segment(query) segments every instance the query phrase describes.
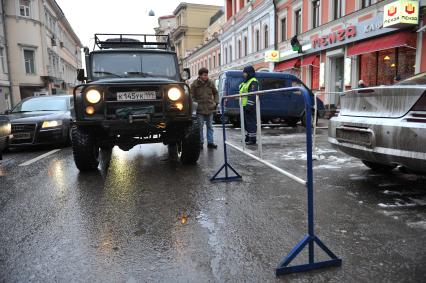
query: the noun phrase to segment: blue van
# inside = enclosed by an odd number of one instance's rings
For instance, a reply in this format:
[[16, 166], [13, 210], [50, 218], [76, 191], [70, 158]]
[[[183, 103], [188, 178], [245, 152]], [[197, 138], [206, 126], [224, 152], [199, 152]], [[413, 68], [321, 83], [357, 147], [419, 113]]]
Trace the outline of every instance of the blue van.
[[[305, 111], [304, 98], [299, 91], [291, 91], [288, 95], [281, 91], [276, 91], [278, 92], [260, 96], [261, 114], [263, 124], [269, 121], [280, 119], [291, 126], [295, 126], [300, 120], [305, 126]], [[256, 72], [256, 77], [259, 82], [261, 90], [275, 89], [280, 88], [296, 86], [303, 86], [311, 93], [312, 101], [312, 105], [314, 105], [314, 96], [310, 89], [298, 78], [291, 74], [276, 72]], [[224, 96], [238, 94], [240, 82], [243, 82], [243, 72], [239, 70], [230, 70], [220, 74], [218, 87], [220, 98]], [[224, 110], [227, 120], [236, 126], [240, 126], [239, 99], [230, 99], [225, 102]], [[324, 112], [324, 105], [322, 101], [317, 98], [318, 116]]]

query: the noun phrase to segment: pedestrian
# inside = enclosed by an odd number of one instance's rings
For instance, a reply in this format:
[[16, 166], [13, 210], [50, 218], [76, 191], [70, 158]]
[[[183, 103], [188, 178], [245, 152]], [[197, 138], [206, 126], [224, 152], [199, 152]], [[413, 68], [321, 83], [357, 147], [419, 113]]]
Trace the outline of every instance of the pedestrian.
[[217, 146], [214, 142], [213, 118], [213, 114], [216, 110], [219, 101], [219, 97], [218, 92], [215, 85], [213, 81], [209, 79], [208, 74], [208, 69], [202, 67], [198, 72], [198, 77], [191, 85], [191, 90], [192, 96], [194, 101], [198, 103], [197, 116], [200, 128], [200, 136], [201, 148], [203, 148], [204, 140], [204, 124], [206, 124], [207, 132], [207, 147], [216, 150]]
[[[244, 120], [246, 132], [246, 136], [245, 141], [247, 145], [252, 145], [256, 144], [257, 121], [256, 118], [256, 95], [250, 95], [242, 98], [242, 103], [244, 111]], [[259, 84], [256, 78], [256, 74], [254, 69], [252, 66], [248, 66], [243, 69], [244, 82], [241, 83], [239, 87], [239, 93], [247, 93], [257, 91], [259, 90]]]
[[365, 88], [366, 86], [363, 80], [359, 80], [358, 84], [358, 88]]

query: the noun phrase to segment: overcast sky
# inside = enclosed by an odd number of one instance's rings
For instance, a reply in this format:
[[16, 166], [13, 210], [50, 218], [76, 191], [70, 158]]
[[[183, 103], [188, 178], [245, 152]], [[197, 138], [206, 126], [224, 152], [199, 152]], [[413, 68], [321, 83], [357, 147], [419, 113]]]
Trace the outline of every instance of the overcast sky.
[[[91, 50], [93, 46], [93, 37], [95, 33], [154, 33], [153, 28], [158, 25], [157, 18], [160, 16], [172, 14], [174, 10], [180, 2], [195, 3], [223, 6], [225, 1], [221, 0], [188, 0], [184, 1], [172, 0], [56, 0], [76, 33], [80, 39], [84, 46], [88, 46]], [[152, 9], [155, 13], [155, 17], [149, 17], [148, 12]]]

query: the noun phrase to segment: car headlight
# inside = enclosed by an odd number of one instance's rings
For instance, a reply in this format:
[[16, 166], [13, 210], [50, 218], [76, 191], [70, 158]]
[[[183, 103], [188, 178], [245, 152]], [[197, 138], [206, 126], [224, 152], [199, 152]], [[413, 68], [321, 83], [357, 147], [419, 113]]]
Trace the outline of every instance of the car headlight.
[[53, 120], [49, 121], [44, 121], [42, 125], [42, 128], [48, 128], [57, 127], [62, 125], [62, 120]]
[[181, 89], [179, 89], [175, 87], [174, 87], [170, 89], [169, 88], [168, 94], [168, 98], [173, 101], [175, 101], [181, 98], [182, 94], [180, 90]]
[[86, 99], [89, 103], [94, 104], [98, 103], [101, 99], [101, 94], [98, 90], [94, 89], [92, 89], [88, 91], [85, 96], [86, 96]]

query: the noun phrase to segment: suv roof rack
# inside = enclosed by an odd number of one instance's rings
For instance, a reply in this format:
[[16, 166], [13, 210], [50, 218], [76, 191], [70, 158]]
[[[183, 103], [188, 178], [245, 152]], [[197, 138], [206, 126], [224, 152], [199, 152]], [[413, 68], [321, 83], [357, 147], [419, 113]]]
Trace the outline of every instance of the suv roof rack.
[[95, 34], [95, 41], [93, 51], [97, 45], [99, 49], [122, 48], [138, 48], [155, 49], [172, 50], [172, 48], [169, 35], [142, 34]]

